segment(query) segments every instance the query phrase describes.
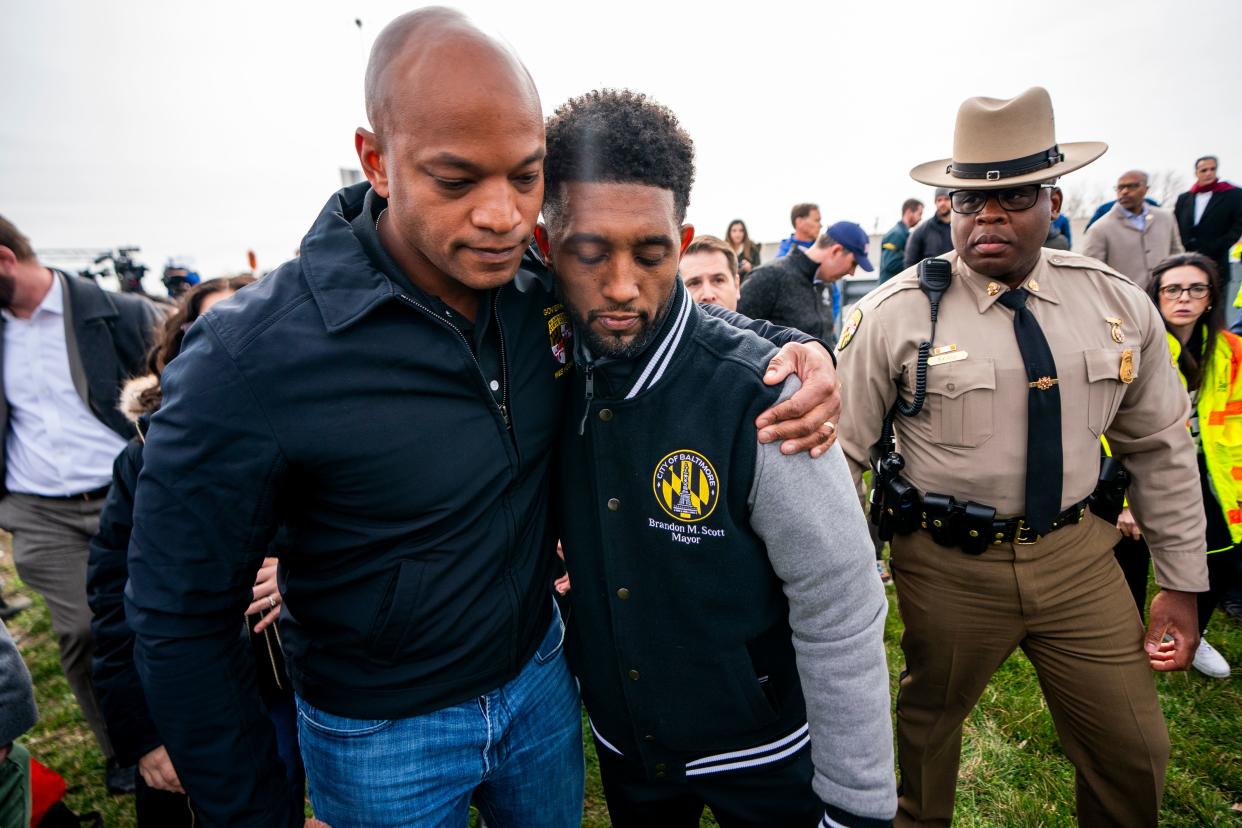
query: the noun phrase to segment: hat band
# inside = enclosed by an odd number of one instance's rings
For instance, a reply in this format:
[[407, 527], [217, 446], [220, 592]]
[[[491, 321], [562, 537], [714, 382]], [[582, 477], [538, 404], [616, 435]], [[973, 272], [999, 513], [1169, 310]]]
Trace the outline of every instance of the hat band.
[[1051, 167], [1065, 159], [1057, 144], [1048, 149], [1025, 157], [998, 162], [970, 163], [953, 161], [946, 168], [947, 173], [957, 178], [994, 181], [1023, 175]]

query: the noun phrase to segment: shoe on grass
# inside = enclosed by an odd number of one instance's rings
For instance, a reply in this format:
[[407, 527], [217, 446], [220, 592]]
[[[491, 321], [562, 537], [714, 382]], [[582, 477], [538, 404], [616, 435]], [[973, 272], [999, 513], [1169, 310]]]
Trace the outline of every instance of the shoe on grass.
[[115, 758], [109, 758], [106, 763], [105, 782], [108, 793], [115, 795], [125, 795], [134, 793], [136, 784], [136, 765], [122, 767]]
[[1219, 652], [1206, 641], [1206, 639], [1201, 638], [1193, 660], [1192, 666], [1197, 670], [1205, 675], [1215, 678], [1228, 678], [1231, 673], [1230, 666]]
[[1242, 621], [1242, 598], [1234, 598], [1230, 597], [1223, 601], [1220, 608], [1226, 615], [1236, 621]]
[[14, 595], [6, 599], [0, 595], [0, 620], [7, 621], [32, 606], [33, 602], [29, 597], [22, 595]]
[[877, 571], [883, 585], [887, 587], [891, 587], [894, 585], [892, 576], [888, 569], [882, 561], [877, 561], [876, 564]]

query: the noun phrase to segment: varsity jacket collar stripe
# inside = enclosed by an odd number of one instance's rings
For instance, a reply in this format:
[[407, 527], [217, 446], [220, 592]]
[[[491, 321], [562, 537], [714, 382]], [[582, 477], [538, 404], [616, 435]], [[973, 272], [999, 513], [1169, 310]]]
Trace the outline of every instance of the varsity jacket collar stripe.
[[664, 325], [665, 331], [657, 347], [649, 350], [651, 355], [635, 383], [624, 398], [631, 399], [644, 390], [655, 386], [667, 368], [683, 336], [687, 323], [692, 312], [692, 302], [679, 277], [674, 288], [673, 306], [668, 315], [672, 322]]

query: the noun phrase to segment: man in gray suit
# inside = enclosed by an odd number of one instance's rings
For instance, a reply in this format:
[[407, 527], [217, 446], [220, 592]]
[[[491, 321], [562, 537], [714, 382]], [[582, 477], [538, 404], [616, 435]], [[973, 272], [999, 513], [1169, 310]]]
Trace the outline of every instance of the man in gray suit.
[[112, 462], [133, 432], [116, 405], [123, 381], [141, 372], [160, 316], [154, 305], [140, 296], [107, 292], [90, 281], [41, 266], [28, 240], [15, 226], [0, 216], [0, 364], [4, 376], [0, 412], [4, 438], [0, 448], [0, 526], [11, 533], [14, 562], [23, 581], [42, 595], [48, 604], [66, 678], [108, 763], [107, 782], [113, 792], [133, 791], [133, 770], [118, 768], [92, 686], [90, 614], [86, 596], [88, 542], [98, 528], [99, 515], [112, 478]]

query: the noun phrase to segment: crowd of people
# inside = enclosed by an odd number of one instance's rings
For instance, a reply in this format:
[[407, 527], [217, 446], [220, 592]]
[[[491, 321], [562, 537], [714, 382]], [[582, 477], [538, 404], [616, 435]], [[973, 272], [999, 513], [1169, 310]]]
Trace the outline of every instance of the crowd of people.
[[[1171, 213], [1146, 201], [1147, 175], [1127, 170], [1076, 255], [1057, 181], [1103, 155], [1103, 142], [1058, 142], [1046, 90], [962, 104], [951, 155], [910, 171], [935, 191], [932, 216], [910, 198], [881, 244], [877, 289], [849, 307], [836, 283], [871, 263], [868, 234], [853, 221], [825, 224], [815, 203], [793, 206], [792, 233], [766, 263], [740, 218], [715, 238], [684, 223], [695, 174], [693, 142], [669, 109], [634, 91], [597, 90], [564, 102], [546, 122], [531, 78], [515, 55], [450, 9], [425, 9], [398, 17], [377, 37], [365, 75], [368, 122], [355, 139], [366, 181], [331, 195], [292, 260], [266, 276], [208, 280], [187, 290], [171, 312], [44, 266], [19, 228], [0, 218], [5, 442], [0, 513], [23, 584], [46, 599], [69, 683], [102, 753], [110, 790], [134, 793], [139, 825], [303, 826], [307, 798], [328, 826], [466, 825], [472, 805], [492, 828], [581, 824], [584, 707], [612, 824], [694, 826], [708, 807], [723, 826], [943, 825], [952, 820], [963, 722], [1002, 662], [1020, 646], [1034, 664], [1064, 751], [1076, 770], [1079, 824], [1156, 825], [1170, 747], [1152, 673], [1190, 668], [1225, 679], [1229, 664], [1202, 636], [1212, 612], [1238, 588], [1242, 523], [1242, 338], [1226, 329], [1229, 248], [1242, 236], [1242, 192], [1218, 178], [1216, 157], [1196, 161], [1196, 184]], [[29, 676], [0, 625], [0, 824], [31, 825], [31, 759], [16, 741], [36, 720]], [[884, 647], [885, 582], [897, 589], [904, 661], [894, 728]], [[0, 618], [30, 605], [7, 596]], [[1145, 599], [1151, 566], [1160, 591]]]

